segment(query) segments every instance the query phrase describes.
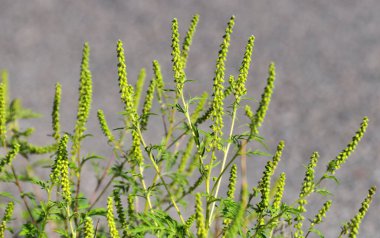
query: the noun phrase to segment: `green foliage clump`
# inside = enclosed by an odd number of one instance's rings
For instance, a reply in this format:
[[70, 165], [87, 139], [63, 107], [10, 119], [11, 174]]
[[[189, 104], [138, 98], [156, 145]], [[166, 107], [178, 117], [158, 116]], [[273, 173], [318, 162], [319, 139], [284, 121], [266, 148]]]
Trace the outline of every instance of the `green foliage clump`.
[[[128, 78], [124, 47], [121, 40], [117, 41], [116, 51], [118, 79], [121, 100], [123, 104], [122, 125], [112, 130], [102, 110], [98, 108], [97, 115], [101, 131], [106, 138], [111, 155], [83, 154], [82, 142], [88, 139], [86, 126], [90, 113], [92, 98], [92, 79], [89, 65], [90, 51], [88, 43], [84, 44], [80, 74], [78, 108], [73, 133], [63, 133], [60, 125], [61, 85], [56, 83], [52, 114], [52, 143], [40, 146], [35, 145], [28, 140], [34, 130], [30, 128], [20, 129], [19, 120], [37, 117], [36, 113], [22, 107], [18, 99], [10, 100], [8, 93], [8, 75], [4, 70], [0, 84], [0, 143], [6, 153], [0, 160], [0, 181], [15, 184], [20, 194], [1, 193], [3, 202], [8, 201], [0, 227], [0, 238], [12, 235], [16, 237], [125, 237], [226, 237], [282, 238], [289, 237], [308, 238], [313, 232], [323, 238], [323, 232], [317, 229], [332, 205], [332, 200], [326, 200], [316, 215], [308, 219], [306, 211], [309, 197], [330, 194], [324, 186], [328, 180], [338, 180], [334, 175], [352, 153], [363, 136], [368, 124], [368, 118], [364, 118], [359, 129], [347, 146], [337, 157], [329, 162], [326, 170], [320, 178], [316, 178], [316, 171], [319, 154], [314, 152], [307, 167], [298, 198], [292, 204], [283, 200], [287, 175], [283, 172], [277, 177], [276, 170], [285, 149], [285, 141], [280, 141], [272, 157], [259, 130], [266, 116], [273, 92], [276, 74], [274, 62], [269, 65], [267, 82], [254, 114], [251, 101], [245, 98], [255, 39], [254, 35], [249, 37], [238, 74], [229, 76], [229, 81], [225, 80], [226, 61], [235, 17], [231, 17], [227, 25], [217, 58], [212, 92], [190, 97], [185, 94], [185, 87], [190, 81], [186, 69], [189, 51], [199, 19], [199, 15], [195, 15], [181, 44], [178, 19], [173, 19], [171, 40], [173, 80], [164, 79], [159, 62], [155, 59], [152, 64], [153, 78], [145, 88], [146, 69], [142, 68], [133, 87]], [[371, 187], [356, 216], [343, 225], [340, 236], [357, 237], [361, 223], [368, 210], [377, 188]], [[255, 183], [247, 180], [247, 165], [249, 157], [270, 156], [263, 170], [261, 179]], [[82, 173], [84, 166], [90, 166], [89, 161], [96, 174], [96, 185], [91, 196], [82, 193], [81, 184], [84, 180]], [[162, 134], [159, 142], [150, 140], [151, 118], [157, 118], [162, 121]], [[26, 158], [27, 167], [16, 169], [11, 162], [21, 156]], [[38, 167], [50, 169], [50, 177], [37, 176], [32, 171]], [[42, 192], [25, 192], [25, 183], [40, 187]], [[22, 227], [11, 227], [12, 218], [22, 222]], [[102, 207], [97, 203], [107, 197], [107, 207]], [[225, 183], [227, 191], [224, 196], [218, 193]], [[23, 210], [23, 214], [12, 214], [15, 207]], [[244, 132], [237, 134], [236, 127], [244, 128]], [[264, 150], [252, 149], [263, 145]], [[95, 160], [107, 162], [105, 166]]]

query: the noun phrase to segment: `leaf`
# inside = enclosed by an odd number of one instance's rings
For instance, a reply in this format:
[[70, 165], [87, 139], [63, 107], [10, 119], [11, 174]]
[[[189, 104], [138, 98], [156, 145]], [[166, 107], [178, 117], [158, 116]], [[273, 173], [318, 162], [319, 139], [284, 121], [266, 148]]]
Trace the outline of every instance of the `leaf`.
[[256, 149], [257, 150], [255, 150], [251, 152], [248, 153], [254, 155], [269, 157], [272, 157], [273, 155], [267, 152]]
[[107, 213], [107, 209], [103, 208], [95, 208], [91, 210], [86, 214], [91, 217], [92, 216], [103, 216], [105, 217]]
[[99, 160], [104, 160], [105, 158], [101, 156], [95, 154], [91, 154], [93, 155], [90, 155], [84, 158], [81, 162], [81, 166], [83, 166], [85, 163], [86, 162], [90, 160], [94, 160], [99, 159], [97, 160], [101, 159]]
[[69, 235], [68, 231], [64, 229], [55, 229], [54, 231], [59, 234], [63, 235], [64, 237], [68, 237]]
[[32, 224], [31, 223], [27, 223], [22, 225], [20, 233], [18, 235], [29, 237], [39, 237], [39, 233], [37, 227], [36, 227]]
[[184, 109], [181, 107], [182, 106], [177, 103], [175, 106], [177, 110], [178, 111], [182, 113], [185, 113]]
[[321, 238], [324, 238], [324, 236], [321, 231], [315, 228], [310, 229], [310, 232], [312, 232], [316, 234]]
[[336, 182], [336, 184], [338, 184], [339, 186], [340, 183], [338, 179], [337, 180], [336, 176], [327, 174], [324, 174], [322, 178], [322, 180], [325, 179], [330, 179]]
[[332, 195], [332, 193], [326, 189], [322, 188], [317, 188], [319, 189], [315, 189], [315, 192], [320, 194], [324, 196]]
[[31, 180], [32, 183], [40, 186], [42, 188], [40, 189], [47, 190], [50, 188], [50, 185], [46, 182], [42, 180], [34, 179]]
[[10, 193], [8, 192], [0, 192], [0, 196], [8, 198], [14, 201], [20, 202]]

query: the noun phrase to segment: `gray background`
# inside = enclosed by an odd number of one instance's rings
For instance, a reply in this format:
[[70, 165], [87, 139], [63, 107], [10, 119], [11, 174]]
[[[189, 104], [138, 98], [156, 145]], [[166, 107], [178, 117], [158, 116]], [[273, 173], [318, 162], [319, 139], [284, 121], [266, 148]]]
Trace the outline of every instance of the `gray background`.
[[[343, 149], [359, 126], [363, 116], [368, 116], [370, 120], [368, 131], [354, 154], [337, 174], [342, 186], [334, 187], [334, 203], [324, 228], [328, 237], [335, 237], [340, 230], [339, 225], [354, 215], [371, 185], [379, 185], [380, 179], [379, 143], [380, 121], [379, 103], [380, 77], [380, 5], [377, 0], [305, 1], [288, 0], [244, 1], [191, 1], [187, 0], [135, 1], [108, 0], [88, 1], [50, 1], [44, 0], [28, 1], [0, 0], [0, 68], [9, 69], [11, 94], [22, 99], [24, 106], [46, 115], [40, 119], [26, 121], [26, 126], [33, 126], [38, 130], [34, 137], [36, 144], [44, 144], [52, 140], [45, 135], [51, 133], [50, 118], [55, 82], [61, 82], [63, 86], [62, 107], [63, 127], [64, 131], [72, 131], [75, 118], [81, 49], [85, 40], [91, 45], [91, 66], [94, 83], [94, 101], [88, 130], [95, 135], [101, 134], [96, 120], [96, 109], [103, 108], [112, 127], [122, 125], [116, 113], [121, 111], [117, 84], [115, 48], [116, 40], [124, 40], [129, 78], [133, 83], [141, 67], [146, 67], [150, 79], [152, 59], [159, 59], [167, 81], [172, 80], [170, 58], [170, 27], [172, 18], [178, 17], [182, 36], [193, 14], [200, 13], [200, 22], [190, 53], [187, 72], [189, 77], [198, 81], [186, 89], [189, 95], [210, 89], [218, 50], [226, 23], [232, 14], [237, 16], [227, 65], [227, 74], [237, 74], [246, 41], [251, 33], [256, 36], [253, 64], [248, 83], [248, 91], [251, 96], [258, 98], [264, 86], [269, 62], [274, 60], [277, 65], [277, 78], [275, 92], [262, 132], [273, 152], [278, 141], [283, 139], [287, 144], [279, 171], [288, 171], [287, 199], [294, 199], [302, 182], [305, 164], [313, 151], [318, 150], [321, 156], [319, 173], [324, 171], [324, 166]], [[380, 213], [378, 195], [361, 228], [360, 237], [375, 237], [376, 227], [379, 223], [375, 215]], [[90, 138], [87, 145], [92, 151], [105, 152], [96, 148], [104, 147], [106, 141]], [[252, 164], [249, 169], [252, 176], [250, 182], [255, 185], [262, 168]]]

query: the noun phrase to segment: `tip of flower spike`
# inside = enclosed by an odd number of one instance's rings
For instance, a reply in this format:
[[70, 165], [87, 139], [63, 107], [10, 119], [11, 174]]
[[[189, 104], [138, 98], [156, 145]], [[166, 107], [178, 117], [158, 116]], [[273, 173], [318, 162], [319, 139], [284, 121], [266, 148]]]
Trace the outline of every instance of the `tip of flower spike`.
[[278, 147], [282, 149], [283, 149], [285, 145], [285, 141], [283, 140], [282, 139], [279, 143]]
[[123, 44], [122, 40], [118, 39], [117, 44], [117, 46], [118, 50], [123, 47]]
[[273, 62], [270, 62], [269, 68], [269, 72], [273, 74], [274, 73], [276, 68], [275, 67], [275, 62], [271, 61]]
[[376, 186], [372, 186], [369, 191], [370, 196], [371, 195], [374, 195], [375, 194], [377, 189]]

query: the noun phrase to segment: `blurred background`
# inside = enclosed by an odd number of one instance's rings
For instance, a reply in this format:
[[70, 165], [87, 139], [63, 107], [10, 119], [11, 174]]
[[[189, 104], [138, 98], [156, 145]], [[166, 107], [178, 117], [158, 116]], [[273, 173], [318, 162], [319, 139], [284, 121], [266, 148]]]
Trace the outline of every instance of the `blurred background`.
[[[171, 20], [175, 17], [179, 19], [180, 31], [183, 37], [193, 14], [200, 13], [200, 20], [190, 52], [187, 70], [189, 78], [197, 81], [193, 84], [188, 84], [186, 88], [188, 95], [195, 95], [201, 91], [210, 90], [219, 46], [227, 22], [231, 15], [236, 15], [236, 20], [227, 65], [227, 74], [237, 74], [248, 37], [252, 34], [256, 37], [253, 63], [248, 82], [248, 94], [258, 99], [266, 82], [268, 64], [273, 60], [277, 66], [277, 78], [275, 90], [267, 117], [261, 131], [273, 153], [279, 140], [285, 140], [286, 144], [283, 157], [277, 172], [288, 172], [286, 199], [291, 201], [297, 196], [304, 174], [304, 167], [313, 151], [319, 151], [321, 156], [319, 174], [323, 172], [327, 163], [343, 149], [357, 130], [363, 117], [368, 116], [370, 120], [368, 130], [356, 151], [336, 174], [341, 182], [340, 186], [330, 186], [334, 191], [332, 209], [323, 228], [326, 232], [326, 237], [336, 237], [339, 232], [341, 223], [348, 220], [356, 213], [370, 186], [380, 184], [380, 109], [379, 105], [380, 99], [380, 5], [377, 0], [305, 1], [297, 0], [267, 1], [245, 0], [229, 1], [141, 0], [137, 1], [109, 0], [55, 1], [43, 0], [27, 1], [1, 0], [0, 11], [0, 67], [9, 70], [11, 96], [21, 98], [25, 107], [45, 115], [41, 118], [25, 121], [26, 125], [35, 127], [37, 132], [33, 137], [36, 144], [45, 144], [51, 141], [50, 117], [55, 83], [60, 81], [63, 89], [61, 114], [63, 119], [63, 130], [71, 132], [75, 121], [81, 52], [84, 41], [88, 41], [91, 48], [90, 66], [93, 74], [94, 96], [91, 117], [88, 127], [90, 134], [101, 135], [96, 118], [96, 110], [100, 108], [104, 110], [112, 128], [122, 125], [118, 113], [122, 108], [118, 91], [115, 48], [118, 38], [124, 41], [129, 79], [134, 83], [141, 67], [147, 68], [147, 80], [152, 77], [151, 63], [155, 59], [160, 61], [166, 81], [172, 81], [170, 46], [170, 32]], [[360, 230], [360, 237], [376, 237], [376, 227], [379, 223], [376, 214], [380, 214], [379, 195], [375, 200]], [[103, 136], [100, 141], [89, 137], [87, 148], [102, 154], [107, 141]], [[263, 168], [249, 165], [251, 186], [256, 184]], [[322, 203], [321, 197], [316, 197], [315, 202]]]

